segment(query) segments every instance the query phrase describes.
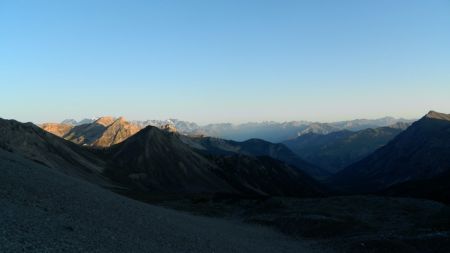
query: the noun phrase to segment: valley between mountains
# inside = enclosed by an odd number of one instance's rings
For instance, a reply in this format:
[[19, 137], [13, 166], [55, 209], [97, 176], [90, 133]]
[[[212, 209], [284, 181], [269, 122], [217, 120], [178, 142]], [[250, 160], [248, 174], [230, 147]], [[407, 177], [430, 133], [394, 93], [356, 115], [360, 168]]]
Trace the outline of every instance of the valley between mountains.
[[[10, 252], [27, 250], [39, 252], [80, 251], [114, 252], [366, 252], [447, 252], [450, 248], [450, 187], [450, 115], [431, 111], [416, 121], [388, 118], [330, 123], [298, 122], [282, 123], [260, 123], [237, 125], [220, 124], [203, 126], [184, 121], [128, 121], [123, 118], [104, 117], [78, 122], [73, 120], [38, 125], [0, 119], [0, 168], [2, 172], [0, 191], [1, 225], [14, 233], [0, 233], [0, 251]], [[100, 250], [94, 245], [105, 245]]]

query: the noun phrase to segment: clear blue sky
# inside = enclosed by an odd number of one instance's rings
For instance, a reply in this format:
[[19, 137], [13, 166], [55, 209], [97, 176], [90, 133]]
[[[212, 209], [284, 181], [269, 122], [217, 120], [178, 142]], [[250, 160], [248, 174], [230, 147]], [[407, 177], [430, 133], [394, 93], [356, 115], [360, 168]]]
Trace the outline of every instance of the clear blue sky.
[[103, 115], [124, 116], [130, 119], [153, 119], [176, 118], [204, 123], [211, 122], [228, 122], [304, 120], [330, 121], [357, 118], [374, 118], [388, 115], [410, 118], [420, 117], [430, 109], [450, 113], [450, 0], [374, 0], [244, 1], [167, 1], [107, 0], [39, 1], [1, 0], [0, 5], [0, 117], [36, 122], [59, 121], [65, 118], [80, 118]]

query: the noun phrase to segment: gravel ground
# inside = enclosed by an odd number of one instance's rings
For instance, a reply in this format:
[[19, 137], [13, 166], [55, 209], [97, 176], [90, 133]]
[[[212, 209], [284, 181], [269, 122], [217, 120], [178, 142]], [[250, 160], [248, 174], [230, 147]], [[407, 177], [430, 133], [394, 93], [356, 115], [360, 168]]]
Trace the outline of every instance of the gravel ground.
[[59, 173], [53, 170], [0, 149], [0, 252], [329, 252], [316, 244], [287, 237], [266, 227], [241, 223], [224, 219], [202, 217], [141, 203], [116, 194], [92, 184]]

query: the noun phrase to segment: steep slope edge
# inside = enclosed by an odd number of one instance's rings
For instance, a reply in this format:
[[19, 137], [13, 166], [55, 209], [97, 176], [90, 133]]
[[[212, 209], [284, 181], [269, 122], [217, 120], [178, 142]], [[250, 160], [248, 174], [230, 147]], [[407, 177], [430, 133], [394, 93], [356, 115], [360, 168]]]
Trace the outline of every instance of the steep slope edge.
[[440, 174], [450, 170], [450, 115], [432, 111], [421, 119], [411, 125], [408, 129], [401, 133], [389, 143], [364, 159], [348, 167], [334, 176], [331, 180], [330, 184], [348, 192], [373, 192], [385, 189], [396, 184], [403, 183], [408, 181], [429, 179]]
[[205, 154], [220, 155], [227, 155], [238, 154], [257, 157], [260, 156], [267, 156], [284, 162], [306, 173], [317, 180], [322, 180], [330, 176], [331, 174], [320, 168], [303, 160], [303, 159], [294, 153], [283, 144], [277, 144], [258, 139], [251, 139], [246, 141], [240, 142], [210, 137], [198, 137], [180, 136], [181, 140], [193, 148]]
[[73, 143], [47, 132], [32, 123], [22, 123], [12, 120], [6, 120], [0, 119], [0, 148], [22, 156], [51, 168], [55, 169], [65, 174], [82, 178], [86, 180], [104, 185], [109, 185], [101, 174], [103, 173], [105, 162], [90, 151]]
[[220, 193], [269, 195], [310, 196], [320, 196], [321, 194], [315, 184], [314, 180], [295, 169], [281, 162], [268, 158], [262, 158], [243, 156], [228, 156], [222, 154], [218, 156], [206, 156], [197, 152], [188, 145], [180, 140], [180, 134], [161, 130], [155, 127], [147, 127], [122, 143], [113, 146], [105, 151], [110, 160], [109, 167], [107, 174], [115, 179], [139, 189], [154, 192], [189, 193]]
[[298, 155], [309, 162], [317, 165], [327, 170], [333, 174], [370, 154], [379, 148], [386, 144], [396, 136], [403, 130], [399, 124], [392, 127], [369, 128], [355, 132], [346, 130], [334, 132], [326, 135], [312, 133], [303, 135], [291, 140], [282, 142]]

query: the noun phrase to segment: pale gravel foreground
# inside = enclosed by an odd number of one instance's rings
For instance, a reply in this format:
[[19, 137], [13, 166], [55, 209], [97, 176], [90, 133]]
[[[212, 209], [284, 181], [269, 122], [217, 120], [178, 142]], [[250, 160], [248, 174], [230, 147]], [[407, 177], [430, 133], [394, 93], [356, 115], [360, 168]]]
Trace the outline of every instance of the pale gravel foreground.
[[196, 216], [135, 201], [113, 193], [94, 185], [65, 175], [0, 149], [0, 252], [325, 252], [316, 245], [289, 238], [267, 228], [225, 220]]

